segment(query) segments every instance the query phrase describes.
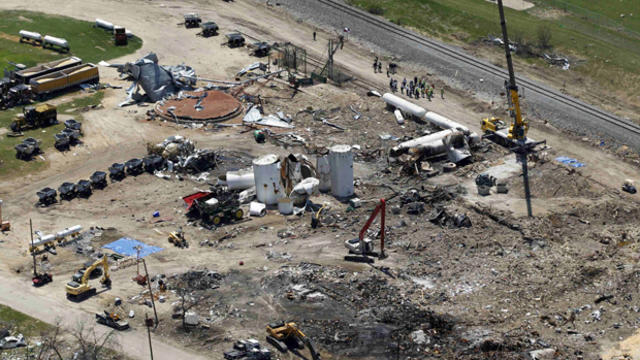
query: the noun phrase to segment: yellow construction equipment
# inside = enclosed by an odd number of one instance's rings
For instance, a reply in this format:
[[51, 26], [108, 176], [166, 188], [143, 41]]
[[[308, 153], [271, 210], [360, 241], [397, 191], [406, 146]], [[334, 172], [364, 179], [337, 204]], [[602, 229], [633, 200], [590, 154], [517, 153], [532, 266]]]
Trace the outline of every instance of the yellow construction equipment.
[[180, 230], [173, 232], [169, 233], [168, 239], [169, 243], [171, 243], [175, 246], [181, 248], [186, 248], [188, 247], [188, 243], [185, 238], [182, 230]]
[[499, 118], [493, 117], [489, 117], [491, 118], [484, 118], [482, 119], [481, 128], [484, 134], [491, 134], [506, 127], [505, 123]]
[[317, 352], [312, 342], [297, 326], [294, 322], [278, 322], [274, 323], [267, 324], [266, 330], [268, 334], [266, 338], [268, 342], [282, 352], [285, 352], [289, 349], [295, 350], [298, 349], [302, 349], [306, 346], [310, 352], [313, 360], [321, 360], [320, 356]]
[[73, 280], [66, 285], [67, 298], [71, 300], [83, 300], [91, 296], [96, 294], [96, 289], [88, 283], [92, 272], [101, 266], [103, 274], [100, 281], [105, 287], [109, 288], [111, 285], [111, 280], [109, 274], [109, 270], [107, 257], [105, 256], [95, 262], [84, 270], [81, 270], [73, 276]]

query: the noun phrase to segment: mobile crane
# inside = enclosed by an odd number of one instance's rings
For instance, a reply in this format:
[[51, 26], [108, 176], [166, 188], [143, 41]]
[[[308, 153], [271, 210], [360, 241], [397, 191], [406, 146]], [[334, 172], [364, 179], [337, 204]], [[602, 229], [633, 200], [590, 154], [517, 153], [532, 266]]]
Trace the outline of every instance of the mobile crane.
[[88, 283], [91, 273], [101, 265], [103, 270], [103, 275], [100, 281], [105, 287], [109, 288], [111, 285], [111, 280], [110, 278], [107, 257], [105, 256], [96, 261], [82, 272], [77, 273], [73, 278], [66, 286], [67, 298], [74, 301], [80, 301], [96, 294], [96, 289]]
[[498, 6], [505, 50], [509, 76], [509, 80], [505, 83], [509, 105], [510, 114], [513, 120], [508, 132], [508, 138], [516, 143], [512, 150], [517, 154], [518, 158], [522, 165], [523, 179], [528, 216], [532, 217], [531, 198], [528, 175], [527, 158], [528, 154], [534, 151], [535, 146], [546, 141], [536, 142], [527, 142], [528, 122], [524, 121], [522, 115], [519, 100], [519, 95], [513, 65], [510, 46], [508, 38], [506, 22], [502, 0], [498, 0]]
[[282, 352], [285, 352], [289, 349], [301, 349], [306, 346], [310, 352], [313, 360], [321, 360], [320, 356], [317, 352], [312, 342], [297, 326], [294, 322], [282, 322], [277, 322], [268, 324], [266, 330], [268, 334], [266, 338], [268, 342]]

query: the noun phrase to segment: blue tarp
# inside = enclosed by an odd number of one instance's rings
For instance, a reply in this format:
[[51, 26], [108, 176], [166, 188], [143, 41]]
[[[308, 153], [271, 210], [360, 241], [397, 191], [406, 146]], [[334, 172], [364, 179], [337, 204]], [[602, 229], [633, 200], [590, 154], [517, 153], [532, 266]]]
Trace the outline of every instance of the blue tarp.
[[580, 162], [576, 159], [571, 158], [563, 156], [561, 156], [554, 159], [557, 161], [564, 164], [577, 168], [583, 167], [586, 165], [585, 164]]
[[127, 256], [137, 256], [137, 251], [136, 247], [140, 245], [140, 259], [146, 256], [163, 250], [163, 248], [148, 245], [136, 240], [124, 237], [105, 245], [104, 244], [103, 248], [109, 249], [119, 254]]

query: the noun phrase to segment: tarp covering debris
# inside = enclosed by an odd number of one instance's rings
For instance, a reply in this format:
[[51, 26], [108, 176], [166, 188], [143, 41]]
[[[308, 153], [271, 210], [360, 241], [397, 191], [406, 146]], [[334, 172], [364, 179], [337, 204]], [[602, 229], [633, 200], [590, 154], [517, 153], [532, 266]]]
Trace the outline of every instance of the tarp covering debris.
[[141, 259], [142, 258], [154, 253], [158, 252], [163, 250], [163, 248], [152, 246], [130, 238], [124, 237], [103, 246], [103, 248], [111, 250], [119, 254], [127, 256], [137, 256], [138, 252], [137, 247], [139, 247], [140, 251], [139, 255]]

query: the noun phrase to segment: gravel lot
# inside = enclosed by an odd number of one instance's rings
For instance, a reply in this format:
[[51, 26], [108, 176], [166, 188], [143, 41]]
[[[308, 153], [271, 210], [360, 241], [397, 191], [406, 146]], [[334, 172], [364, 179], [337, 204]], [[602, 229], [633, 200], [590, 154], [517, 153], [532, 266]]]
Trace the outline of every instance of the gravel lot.
[[[425, 67], [451, 87], [469, 91], [482, 101], [490, 101], [499, 97], [500, 92], [504, 92], [504, 81], [507, 77], [496, 76], [463, 63], [442, 52], [436, 52], [421, 45], [381, 30], [375, 26], [331, 8], [314, 0], [278, 0], [280, 6], [305, 22], [316, 23], [319, 27], [341, 29], [348, 26], [351, 30], [351, 39], [359, 41], [377, 52], [392, 54], [404, 62], [413, 63]], [[528, 117], [547, 120], [555, 126], [575, 133], [580, 136], [589, 136], [631, 146], [636, 150], [640, 150], [640, 138], [627, 130], [606, 123], [593, 115], [558, 102], [547, 96], [521, 89], [525, 96], [524, 105]], [[454, 46], [446, 45], [447, 47], [462, 51]], [[487, 63], [487, 66], [496, 67]]]

